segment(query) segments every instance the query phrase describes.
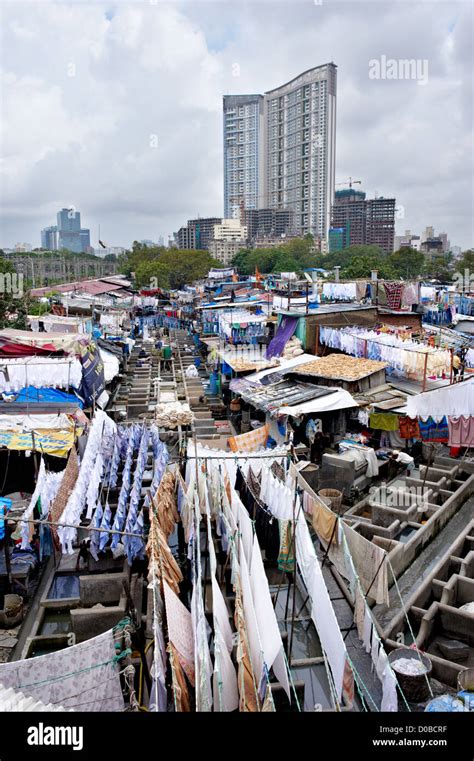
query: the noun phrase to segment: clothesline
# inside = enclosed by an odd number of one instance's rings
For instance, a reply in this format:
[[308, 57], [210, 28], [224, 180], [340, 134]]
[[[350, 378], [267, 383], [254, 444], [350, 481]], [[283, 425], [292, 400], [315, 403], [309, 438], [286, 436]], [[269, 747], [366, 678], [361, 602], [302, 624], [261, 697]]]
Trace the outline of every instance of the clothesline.
[[80, 524], [72, 524], [41, 519], [24, 519], [20, 517], [15, 518], [7, 515], [1, 520], [5, 520], [8, 522], [26, 524], [24, 523], [30, 524], [50, 526], [58, 526], [83, 530], [128, 536], [144, 539], [147, 539], [146, 535], [124, 531], [120, 531], [116, 529], [109, 529], [98, 527], [93, 527], [92, 522], [87, 526]]
[[[406, 351], [410, 351], [425, 354], [429, 354], [437, 351], [441, 347], [432, 347], [426, 344], [425, 347], [426, 350], [422, 350], [403, 346], [404, 345], [390, 344], [371, 338], [365, 338], [359, 334], [355, 333], [349, 333], [344, 331], [345, 335], [350, 336], [358, 340], [369, 342], [387, 347], [388, 346]], [[423, 343], [421, 339], [410, 338], [409, 341], [417, 343]], [[338, 330], [340, 326], [333, 327], [325, 325], [321, 327], [327, 328], [331, 327], [332, 330]], [[390, 336], [392, 333], [385, 333], [384, 335]], [[446, 347], [448, 351], [450, 347]], [[395, 335], [394, 338], [398, 338]], [[399, 339], [403, 341], [405, 339]]]

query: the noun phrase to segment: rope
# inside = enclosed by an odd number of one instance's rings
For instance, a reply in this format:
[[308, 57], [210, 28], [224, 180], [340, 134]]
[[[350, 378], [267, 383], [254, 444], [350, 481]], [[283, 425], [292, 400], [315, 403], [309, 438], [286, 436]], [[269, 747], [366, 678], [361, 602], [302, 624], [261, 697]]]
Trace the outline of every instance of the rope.
[[397, 592], [399, 596], [401, 605], [414, 643], [415, 647], [410, 649], [414, 649], [418, 656], [421, 664], [424, 670], [424, 674], [429, 690], [432, 699], [434, 697], [429, 678], [419, 650], [416, 644], [416, 640], [408, 615], [404, 603], [397, 581], [396, 577], [391, 564], [390, 560], [388, 559], [389, 564], [392, 574]]
[[[344, 531], [342, 531], [343, 548], [346, 558], [348, 558], [351, 566], [351, 570], [356, 580], [360, 593], [364, 600], [366, 614], [368, 614], [376, 637], [379, 643], [379, 648], [383, 648], [382, 641], [378, 634], [370, 608], [367, 602], [367, 596], [364, 592], [360, 579], [357, 573]], [[394, 676], [400, 693], [407, 709], [411, 713], [411, 709], [399, 682], [396, 672], [393, 671], [389, 662], [387, 661], [388, 665]], [[380, 570], [381, 565], [380, 563], [379, 570]]]

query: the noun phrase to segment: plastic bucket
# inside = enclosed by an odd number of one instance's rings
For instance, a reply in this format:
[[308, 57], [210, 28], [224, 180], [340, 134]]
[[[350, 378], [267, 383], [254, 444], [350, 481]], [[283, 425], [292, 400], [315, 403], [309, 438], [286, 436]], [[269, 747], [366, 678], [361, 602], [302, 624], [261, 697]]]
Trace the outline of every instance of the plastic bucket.
[[342, 503], [343, 495], [341, 491], [334, 489], [327, 488], [319, 490], [318, 494], [328, 507], [330, 507], [332, 511], [338, 512], [340, 508]]
[[419, 661], [421, 660], [426, 668], [425, 672], [419, 674], [411, 675], [401, 673], [394, 668], [394, 671], [401, 689], [409, 702], [421, 702], [427, 699], [430, 695], [429, 677], [432, 670], [432, 663], [428, 656], [420, 652], [410, 648], [399, 648], [389, 653], [388, 660], [393, 670], [394, 662], [402, 658]]

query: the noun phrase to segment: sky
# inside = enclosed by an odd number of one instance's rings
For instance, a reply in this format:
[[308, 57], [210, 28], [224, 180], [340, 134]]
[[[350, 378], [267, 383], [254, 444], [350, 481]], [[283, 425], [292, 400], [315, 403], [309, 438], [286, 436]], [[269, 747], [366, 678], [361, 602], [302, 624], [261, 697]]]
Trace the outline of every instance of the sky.
[[[72, 206], [81, 212], [82, 226], [91, 228], [91, 244], [97, 246], [99, 224], [103, 241], [110, 246], [130, 246], [134, 239], [166, 239], [191, 217], [223, 215], [222, 94], [262, 93], [284, 83], [311, 67], [332, 61], [338, 65], [336, 183], [351, 177], [362, 180], [359, 190], [397, 199], [397, 233], [410, 229], [420, 235], [429, 224], [464, 249], [473, 245], [472, 120], [473, 90], [473, 5], [470, 1], [378, 0], [305, 0], [201, 1], [124, 0], [116, 2], [0, 0], [0, 64], [2, 80], [0, 96], [0, 246], [11, 247], [19, 241], [39, 246], [41, 228], [56, 223], [56, 210]], [[416, 60], [418, 69], [406, 73], [398, 61]]]

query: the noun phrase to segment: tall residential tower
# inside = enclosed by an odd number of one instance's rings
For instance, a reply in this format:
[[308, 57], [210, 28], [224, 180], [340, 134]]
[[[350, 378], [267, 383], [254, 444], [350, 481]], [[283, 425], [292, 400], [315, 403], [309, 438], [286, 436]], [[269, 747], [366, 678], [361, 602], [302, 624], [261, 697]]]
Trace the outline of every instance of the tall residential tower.
[[226, 216], [237, 216], [239, 207], [247, 209], [258, 208], [283, 209], [292, 211], [295, 232], [301, 235], [308, 233], [327, 239], [335, 185], [336, 95], [337, 85], [337, 66], [330, 63], [310, 69], [287, 83], [260, 96], [256, 95], [224, 96], [224, 207]]
[[224, 163], [224, 218], [239, 217], [242, 204], [247, 209], [255, 209], [261, 206], [262, 193], [263, 127], [263, 107], [264, 99], [262, 95], [225, 95], [223, 101]]

